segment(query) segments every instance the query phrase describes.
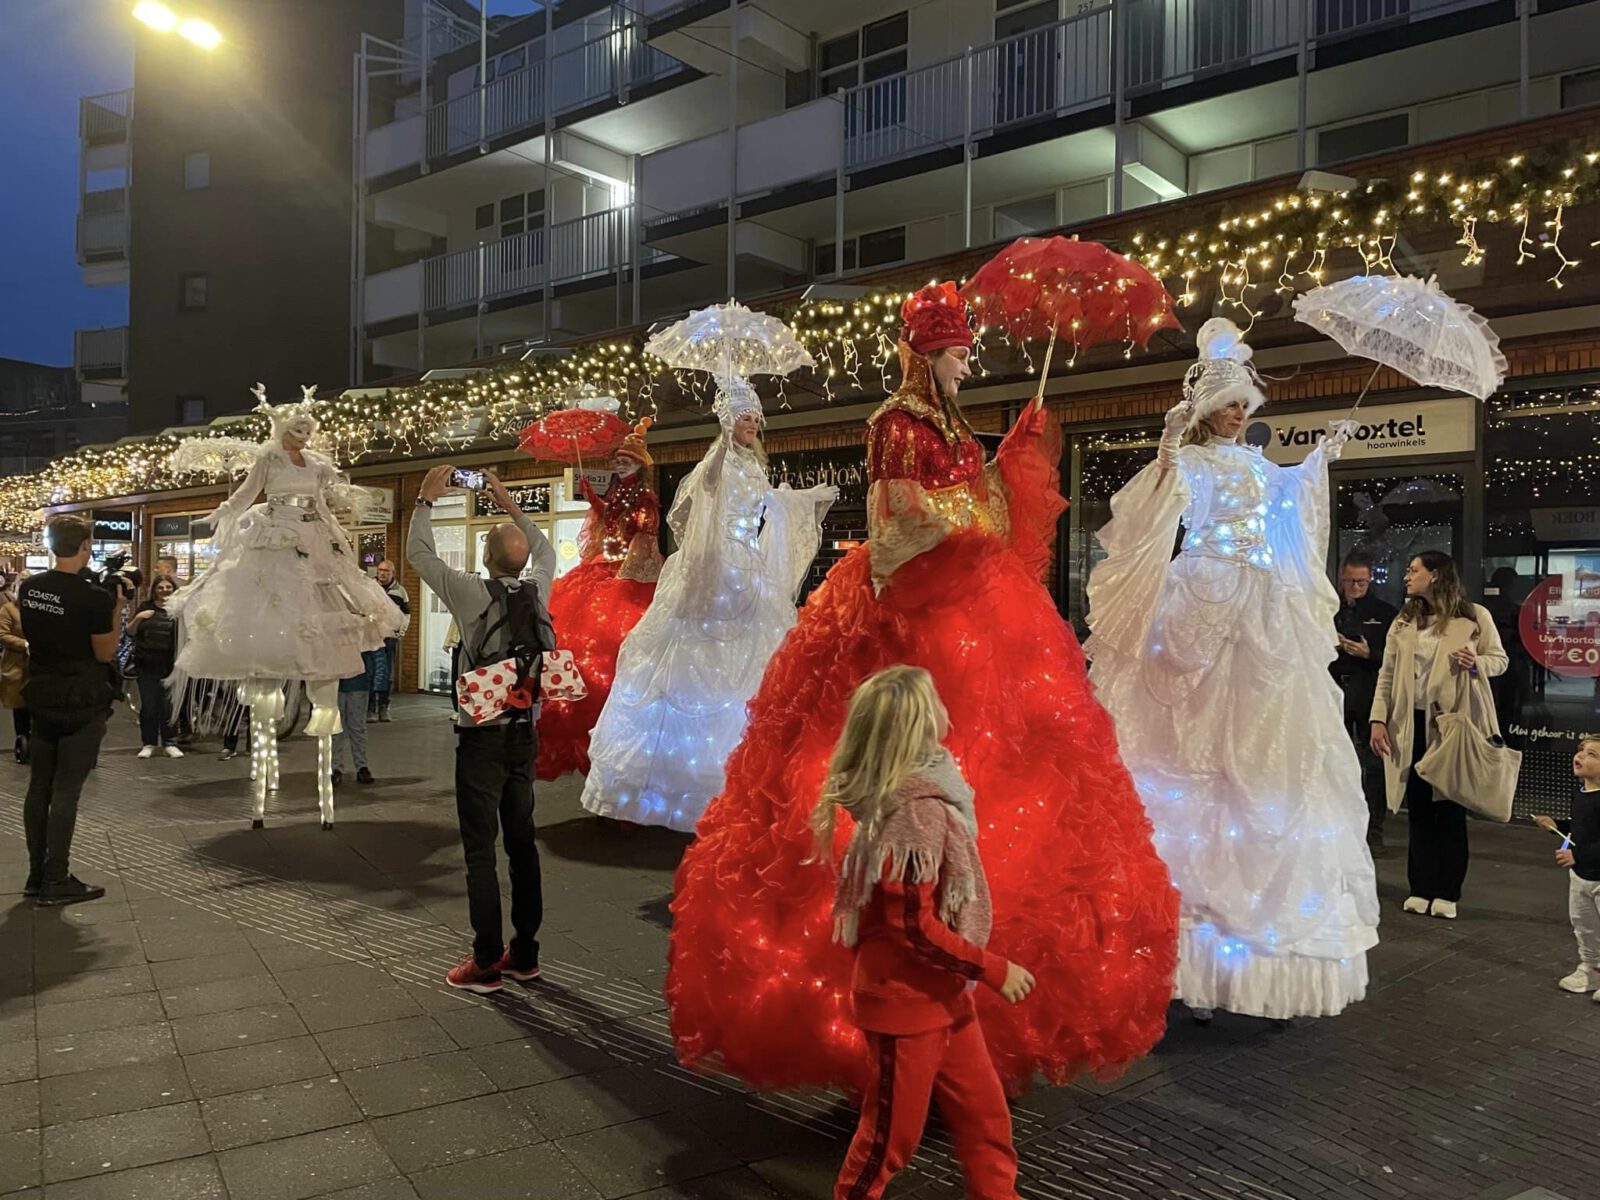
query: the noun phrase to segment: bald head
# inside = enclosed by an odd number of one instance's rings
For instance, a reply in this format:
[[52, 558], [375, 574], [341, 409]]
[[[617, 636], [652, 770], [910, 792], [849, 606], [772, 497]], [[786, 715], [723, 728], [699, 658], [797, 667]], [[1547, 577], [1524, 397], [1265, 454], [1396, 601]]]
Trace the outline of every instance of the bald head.
[[513, 523], [505, 522], [496, 525], [490, 530], [485, 540], [484, 563], [494, 578], [517, 578], [526, 566], [531, 550], [525, 534]]

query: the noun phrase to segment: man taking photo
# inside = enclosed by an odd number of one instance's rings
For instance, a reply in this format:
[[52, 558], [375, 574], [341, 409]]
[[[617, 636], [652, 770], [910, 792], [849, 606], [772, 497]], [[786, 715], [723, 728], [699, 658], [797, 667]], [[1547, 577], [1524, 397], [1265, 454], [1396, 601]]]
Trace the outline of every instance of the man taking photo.
[[[541, 877], [533, 822], [538, 678], [533, 677], [534, 704], [477, 724], [464, 708], [458, 712], [455, 774], [456, 800], [467, 873], [469, 912], [474, 935], [473, 952], [445, 976], [450, 986], [484, 994], [501, 990], [503, 976], [525, 984], [539, 977], [537, 932], [542, 921]], [[556, 565], [556, 551], [492, 473], [484, 472], [487, 490], [511, 520], [492, 527], [485, 540], [482, 562], [490, 578], [451, 567], [436, 552], [431, 521], [433, 504], [447, 491], [453, 468], [443, 465], [428, 472], [421, 485], [405, 549], [416, 572], [442, 600], [461, 629], [462, 673], [539, 651], [528, 645], [530, 622], [548, 627], [546, 605]], [[511, 885], [513, 938], [508, 949], [503, 939], [501, 899], [495, 856], [497, 834], [503, 838]]]
[[1362, 768], [1363, 791], [1369, 811], [1367, 842], [1374, 855], [1384, 855], [1383, 828], [1388, 809], [1382, 762], [1372, 751], [1369, 742], [1369, 718], [1389, 628], [1398, 614], [1395, 608], [1372, 594], [1373, 562], [1368, 555], [1356, 550], [1341, 563], [1339, 579], [1341, 606], [1335, 620], [1339, 649], [1331, 669], [1344, 695], [1344, 718]]
[[97, 757], [117, 690], [111, 668], [128, 591], [115, 578], [104, 585], [84, 576], [91, 549], [91, 526], [75, 516], [57, 516], [46, 523], [45, 544], [55, 557], [52, 568], [21, 583], [18, 594], [23, 634], [29, 645], [31, 674], [24, 695], [33, 718], [30, 780], [23, 810], [30, 865], [24, 891], [41, 905], [64, 905], [103, 897], [105, 888], [84, 884], [70, 873], [69, 858], [81, 789]]

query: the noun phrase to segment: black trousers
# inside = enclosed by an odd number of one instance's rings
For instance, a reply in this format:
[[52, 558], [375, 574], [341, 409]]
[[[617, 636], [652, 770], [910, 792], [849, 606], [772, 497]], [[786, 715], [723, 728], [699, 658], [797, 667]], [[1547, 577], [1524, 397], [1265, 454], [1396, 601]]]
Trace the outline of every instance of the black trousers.
[[1385, 778], [1381, 759], [1372, 752], [1370, 745], [1370, 722], [1365, 714], [1358, 717], [1347, 714], [1346, 719], [1347, 730], [1354, 746], [1361, 771], [1362, 790], [1369, 814], [1367, 833], [1369, 840], [1381, 839], [1385, 820], [1388, 814]]
[[474, 932], [473, 958], [481, 966], [492, 966], [504, 952], [501, 900], [495, 850], [497, 836], [503, 841], [511, 886], [512, 958], [515, 966], [526, 969], [537, 964], [539, 951], [537, 936], [543, 913], [541, 871], [535, 838], [533, 780], [536, 740], [533, 724], [525, 720], [484, 728], [458, 727], [455, 776], [458, 817], [466, 864], [470, 921]]
[[23, 706], [12, 710], [13, 714], [14, 735], [19, 738], [28, 738], [31, 734], [31, 711]]
[[1415, 765], [1427, 749], [1426, 713], [1416, 709], [1414, 720], [1412, 762], [1405, 793], [1409, 829], [1408, 876], [1410, 894], [1426, 900], [1459, 901], [1468, 866], [1467, 809], [1448, 800], [1436, 797], [1434, 790], [1416, 771]]
[[136, 676], [140, 702], [139, 720], [142, 744], [148, 746], [169, 746], [175, 744], [177, 731], [171, 712], [163, 674], [141, 672]]
[[66, 735], [55, 733], [47, 721], [36, 722], [30, 745], [30, 778], [24, 805], [24, 823], [30, 863], [30, 875], [47, 884], [65, 880], [69, 873], [69, 857], [82, 787], [96, 761], [107, 723], [107, 715], [98, 715], [83, 727]]

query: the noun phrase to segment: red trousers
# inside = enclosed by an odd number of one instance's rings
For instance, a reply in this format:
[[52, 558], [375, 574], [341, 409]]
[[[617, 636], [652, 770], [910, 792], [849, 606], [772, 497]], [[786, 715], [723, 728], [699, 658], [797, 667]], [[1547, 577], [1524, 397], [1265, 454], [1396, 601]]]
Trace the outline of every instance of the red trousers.
[[878, 1200], [892, 1177], [909, 1162], [921, 1140], [931, 1098], [936, 1096], [964, 1173], [968, 1200], [1016, 1200], [1017, 1157], [1012, 1141], [1011, 1119], [1004, 1094], [976, 1017], [966, 1017], [955, 1025], [912, 1036], [897, 1036], [868, 1032], [865, 1037], [876, 1064], [862, 1101], [860, 1121], [834, 1189], [834, 1200]]

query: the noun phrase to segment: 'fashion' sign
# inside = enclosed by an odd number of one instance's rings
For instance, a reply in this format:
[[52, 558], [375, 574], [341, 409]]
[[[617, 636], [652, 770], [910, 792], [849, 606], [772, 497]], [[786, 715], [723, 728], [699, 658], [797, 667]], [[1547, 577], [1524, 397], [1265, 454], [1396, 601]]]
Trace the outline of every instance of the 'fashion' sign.
[[[1342, 461], [1463, 453], [1474, 450], [1476, 428], [1474, 400], [1461, 397], [1360, 407], [1350, 418], [1359, 426], [1343, 451]], [[1265, 458], [1281, 465], [1299, 464], [1327, 434], [1329, 422], [1346, 418], [1349, 408], [1341, 408], [1289, 414], [1262, 413], [1247, 423], [1243, 440], [1262, 449]]]

